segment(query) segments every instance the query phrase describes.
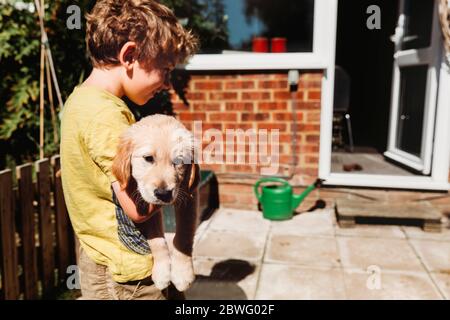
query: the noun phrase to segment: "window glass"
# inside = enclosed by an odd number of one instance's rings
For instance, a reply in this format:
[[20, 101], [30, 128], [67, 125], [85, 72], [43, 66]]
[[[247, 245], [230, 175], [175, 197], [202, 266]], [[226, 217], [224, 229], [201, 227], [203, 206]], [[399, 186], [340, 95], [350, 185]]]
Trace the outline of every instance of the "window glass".
[[312, 52], [313, 44], [314, 0], [210, 0], [198, 0], [205, 9], [202, 13], [205, 23], [215, 27], [216, 41], [201, 41], [201, 53], [226, 53], [249, 52]]

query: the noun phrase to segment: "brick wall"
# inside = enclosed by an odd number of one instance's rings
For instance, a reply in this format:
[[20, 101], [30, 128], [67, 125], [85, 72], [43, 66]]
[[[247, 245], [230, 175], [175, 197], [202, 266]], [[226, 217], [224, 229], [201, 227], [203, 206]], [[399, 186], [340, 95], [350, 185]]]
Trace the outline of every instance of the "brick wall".
[[[228, 129], [279, 129], [279, 135], [280, 167], [277, 174], [287, 175], [292, 171], [293, 157], [295, 151], [298, 157], [294, 176], [292, 180], [293, 184], [307, 185], [316, 179], [318, 172], [320, 120], [321, 73], [305, 73], [300, 75], [298, 89], [293, 95], [296, 103], [297, 129], [297, 144], [294, 152], [291, 144], [293, 125], [293, 107], [287, 79], [287, 72], [270, 72], [250, 73], [239, 73], [202, 74], [196, 73], [190, 74], [186, 90], [189, 105], [185, 105], [177, 96], [173, 95], [174, 110], [178, 117], [189, 129], [193, 130], [193, 122], [197, 120], [203, 121], [202, 131], [212, 128], [219, 129], [223, 134]], [[225, 206], [243, 208], [256, 208], [256, 200], [252, 192], [252, 185], [256, 180], [261, 171], [261, 166], [248, 164], [249, 149], [248, 144], [244, 152], [247, 164], [202, 164], [201, 168], [214, 170], [219, 179], [221, 204]], [[204, 147], [212, 141], [204, 136], [203, 141]], [[236, 144], [233, 150], [238, 151]]]

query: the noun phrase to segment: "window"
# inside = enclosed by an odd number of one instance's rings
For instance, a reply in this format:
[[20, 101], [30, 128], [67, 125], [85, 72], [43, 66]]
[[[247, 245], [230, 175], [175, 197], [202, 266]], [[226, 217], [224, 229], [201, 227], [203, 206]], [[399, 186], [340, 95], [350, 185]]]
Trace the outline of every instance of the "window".
[[205, 23], [214, 26], [215, 31], [213, 40], [208, 40], [200, 34], [201, 48], [200, 53], [194, 56], [185, 67], [188, 70], [212, 70], [305, 69], [326, 69], [333, 59], [334, 33], [337, 1], [333, 0], [200, 0], [204, 5], [203, 16]]
[[219, 53], [248, 52], [311, 52], [313, 48], [313, 34], [314, 0], [237, 0], [200, 0], [207, 9], [203, 14], [205, 21], [215, 25], [220, 35], [220, 41], [214, 41], [207, 43], [202, 43], [201, 53]]

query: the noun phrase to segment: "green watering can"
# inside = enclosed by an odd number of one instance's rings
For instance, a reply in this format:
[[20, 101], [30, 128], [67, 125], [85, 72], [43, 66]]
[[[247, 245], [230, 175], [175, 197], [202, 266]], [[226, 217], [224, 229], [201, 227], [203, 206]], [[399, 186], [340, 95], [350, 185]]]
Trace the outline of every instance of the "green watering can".
[[[322, 180], [317, 179], [315, 183], [309, 186], [300, 194], [294, 194], [292, 186], [284, 179], [273, 177], [266, 178], [263, 178], [256, 182], [254, 186], [254, 191], [257, 198], [262, 206], [264, 218], [271, 220], [283, 220], [292, 219], [294, 211], [300, 204], [308, 194], [321, 184]], [[275, 182], [278, 184], [263, 185], [261, 194], [259, 191], [260, 183], [266, 183], [268, 182]]]

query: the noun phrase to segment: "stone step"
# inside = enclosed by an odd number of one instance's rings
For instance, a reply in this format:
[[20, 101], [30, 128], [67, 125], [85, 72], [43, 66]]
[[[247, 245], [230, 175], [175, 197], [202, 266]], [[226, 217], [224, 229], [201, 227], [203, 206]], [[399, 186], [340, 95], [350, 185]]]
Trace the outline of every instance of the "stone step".
[[336, 202], [336, 210], [338, 222], [341, 227], [354, 227], [358, 219], [363, 218], [369, 220], [373, 217], [373, 220], [386, 219], [387, 223], [389, 219], [402, 221], [413, 220], [420, 221], [424, 230], [431, 232], [441, 232], [441, 221], [442, 215], [440, 211], [435, 208], [428, 202], [412, 202], [404, 203], [381, 201], [359, 201], [344, 199], [338, 199]]

